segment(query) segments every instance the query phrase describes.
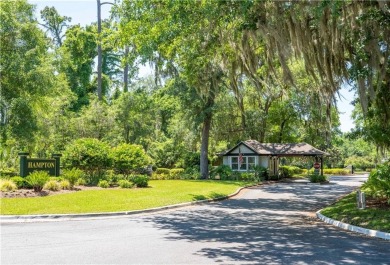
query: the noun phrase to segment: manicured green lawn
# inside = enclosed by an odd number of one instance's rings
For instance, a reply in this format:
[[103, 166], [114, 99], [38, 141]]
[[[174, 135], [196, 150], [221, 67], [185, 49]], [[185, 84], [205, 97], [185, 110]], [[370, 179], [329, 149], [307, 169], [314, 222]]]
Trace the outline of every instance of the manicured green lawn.
[[50, 196], [44, 197], [22, 198], [3, 198], [0, 200], [1, 210], [1, 214], [6, 215], [41, 214], [89, 213], [98, 212], [110, 212], [136, 210], [145, 209], [199, 200], [222, 197], [233, 193], [240, 187], [247, 185], [249, 183], [229, 181], [216, 181], [208, 180], [204, 181], [196, 180], [166, 180], [160, 181], [149, 181], [149, 187], [140, 189], [118, 189], [96, 190], [88, 190]]
[[390, 232], [390, 212], [389, 208], [385, 209], [365, 208], [367, 209], [361, 210], [357, 209], [356, 198], [356, 192], [353, 192], [342, 199], [335, 204], [322, 210], [321, 213], [327, 217], [353, 225], [385, 232]]

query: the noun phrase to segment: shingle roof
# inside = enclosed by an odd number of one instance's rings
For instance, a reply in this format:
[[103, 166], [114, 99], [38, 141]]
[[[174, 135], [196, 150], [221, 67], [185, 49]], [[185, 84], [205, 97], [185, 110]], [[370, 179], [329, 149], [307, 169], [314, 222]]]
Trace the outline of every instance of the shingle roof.
[[288, 143], [284, 144], [280, 143], [261, 143], [255, 140], [247, 140], [240, 143], [233, 148], [224, 153], [227, 154], [234, 150], [238, 145], [243, 144], [255, 152], [260, 155], [270, 155], [293, 156], [314, 156], [319, 155], [317, 156], [329, 155], [329, 154], [320, 150], [315, 148], [307, 143]]

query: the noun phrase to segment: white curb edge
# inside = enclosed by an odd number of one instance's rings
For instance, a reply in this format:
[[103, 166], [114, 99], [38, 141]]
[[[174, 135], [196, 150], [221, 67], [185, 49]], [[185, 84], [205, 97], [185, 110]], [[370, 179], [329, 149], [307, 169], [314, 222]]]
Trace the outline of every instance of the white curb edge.
[[173, 209], [199, 204], [217, 201], [228, 199], [237, 195], [244, 189], [261, 185], [262, 184], [259, 184], [238, 188], [236, 192], [227, 196], [218, 198], [195, 201], [159, 207], [140, 210], [125, 211], [119, 212], [90, 213], [78, 214], [53, 214], [31, 215], [0, 215], [0, 224], [7, 223], [14, 223], [37, 222], [41, 222], [64, 221], [75, 220], [98, 219], [105, 219], [137, 214], [148, 213], [153, 213], [171, 209]]
[[335, 220], [325, 216], [321, 214], [321, 210], [320, 210], [316, 212], [317, 217], [324, 222], [340, 228], [361, 234], [367, 235], [368, 236], [380, 238], [386, 240], [390, 240], [390, 233], [383, 232], [375, 230], [368, 229], [352, 225]]

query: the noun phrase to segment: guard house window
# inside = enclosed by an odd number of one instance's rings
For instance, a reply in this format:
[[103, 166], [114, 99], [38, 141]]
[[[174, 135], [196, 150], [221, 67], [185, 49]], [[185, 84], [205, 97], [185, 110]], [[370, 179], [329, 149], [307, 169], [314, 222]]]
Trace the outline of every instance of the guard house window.
[[231, 166], [232, 170], [238, 171], [244, 171], [253, 170], [253, 167], [256, 166], [256, 157], [252, 156], [246, 156], [242, 157], [242, 162], [239, 166], [239, 157], [237, 156], [233, 156], [235, 157], [231, 157]]
[[231, 157], [231, 166], [232, 170], [238, 170], [238, 157]]

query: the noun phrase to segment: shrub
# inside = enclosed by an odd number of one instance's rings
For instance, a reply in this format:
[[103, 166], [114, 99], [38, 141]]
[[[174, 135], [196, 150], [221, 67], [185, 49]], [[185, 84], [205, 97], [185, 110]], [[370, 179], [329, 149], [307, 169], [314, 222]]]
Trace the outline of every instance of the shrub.
[[184, 173], [184, 169], [182, 168], [174, 168], [170, 170], [170, 178], [173, 179], [181, 179], [181, 175]]
[[119, 180], [118, 183], [121, 188], [132, 188], [133, 186], [133, 185], [130, 181], [123, 179], [121, 180]]
[[164, 174], [169, 175], [171, 171], [170, 169], [166, 168], [157, 168], [155, 173], [158, 174]]
[[146, 154], [141, 145], [136, 145], [126, 144], [122, 144], [112, 149], [111, 158], [112, 156], [113, 166], [116, 170], [120, 172], [126, 177], [131, 173], [140, 171], [149, 164], [150, 158]]
[[44, 185], [44, 189], [52, 191], [57, 191], [61, 189], [61, 187], [59, 183], [55, 180], [50, 180]]
[[390, 204], [390, 164], [382, 164], [384, 165], [379, 165], [376, 169], [371, 172], [366, 183], [362, 186], [367, 192], [369, 194], [372, 196], [381, 198], [386, 199], [388, 204]]
[[334, 168], [330, 169], [324, 169], [324, 174], [333, 175], [347, 175], [349, 174], [349, 170], [341, 168]]
[[113, 174], [108, 176], [108, 180], [110, 184], [110, 186], [112, 186], [120, 183], [118, 182], [121, 180], [127, 179], [122, 175], [117, 174]]
[[152, 177], [154, 179], [162, 180], [166, 180], [171, 178], [170, 176], [171, 170], [167, 168], [158, 168], [154, 171], [156, 172], [153, 172]]
[[221, 165], [217, 167], [212, 169], [210, 173], [211, 177], [216, 178], [220, 177], [218, 178], [222, 180], [227, 180], [231, 179], [233, 171], [232, 170], [228, 165]]
[[61, 189], [65, 190], [69, 190], [70, 188], [70, 184], [68, 180], [61, 180], [59, 184]]
[[0, 190], [4, 192], [7, 191], [13, 191], [17, 189], [18, 188], [16, 184], [11, 180], [7, 180], [3, 179], [1, 180], [0, 181]]
[[70, 187], [72, 190], [78, 179], [79, 179], [84, 177], [84, 173], [82, 170], [75, 168], [70, 169], [72, 170], [64, 170], [62, 176], [63, 174], [63, 178], [69, 181]]
[[279, 167], [279, 171], [281, 175], [281, 177], [282, 177], [286, 178], [291, 177], [295, 175], [301, 174], [305, 171], [304, 170], [296, 166], [281, 166]]
[[84, 178], [80, 178], [76, 181], [75, 185], [81, 186], [85, 186], [86, 184], [86, 180]]
[[192, 180], [199, 179], [201, 178], [200, 173], [200, 171], [199, 166], [193, 166], [195, 167], [187, 168], [186, 168], [184, 172], [181, 176], [181, 179]]
[[322, 183], [327, 181], [327, 177], [324, 175], [310, 174], [309, 177], [310, 182], [315, 183]]
[[256, 174], [253, 172], [244, 172], [240, 174], [240, 180], [250, 182], [259, 180], [256, 178]]
[[98, 184], [98, 187], [105, 188], [109, 188], [109, 186], [110, 186], [108, 181], [106, 180], [100, 180]]
[[192, 168], [196, 167], [200, 165], [200, 153], [198, 152], [189, 152], [184, 156], [183, 163], [183, 167], [186, 168]]
[[31, 173], [26, 177], [26, 180], [32, 187], [36, 192], [42, 191], [43, 188], [46, 183], [49, 179], [50, 177], [48, 173], [44, 171], [35, 171]]
[[130, 177], [131, 182], [138, 187], [147, 187], [148, 185], [149, 178], [147, 176], [143, 175], [135, 175]]
[[17, 170], [13, 168], [1, 168], [0, 171], [0, 176], [9, 177], [14, 177], [18, 175]]
[[96, 184], [100, 178], [103, 174], [105, 169], [111, 165], [110, 152], [110, 148], [108, 144], [93, 138], [82, 138], [75, 141], [67, 146], [64, 152], [64, 163], [67, 167], [78, 168], [84, 170], [86, 174], [86, 180], [88, 184]]
[[31, 188], [31, 185], [28, 184], [25, 178], [19, 176], [15, 176], [17, 177], [13, 177], [9, 179], [12, 181], [16, 184], [18, 189], [25, 188]]
[[256, 180], [259, 181], [263, 180], [268, 179], [268, 169], [264, 167], [260, 166], [259, 167], [258, 165], [253, 168], [255, 175]]

